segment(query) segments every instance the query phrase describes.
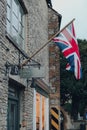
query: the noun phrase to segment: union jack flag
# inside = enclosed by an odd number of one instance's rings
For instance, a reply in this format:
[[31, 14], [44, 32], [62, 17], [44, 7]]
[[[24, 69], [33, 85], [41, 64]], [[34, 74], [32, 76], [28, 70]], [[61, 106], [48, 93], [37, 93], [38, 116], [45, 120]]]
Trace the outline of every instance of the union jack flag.
[[59, 35], [54, 38], [53, 39], [53, 40], [60, 49], [62, 52], [65, 58], [67, 59], [68, 63], [66, 66], [66, 70], [70, 70], [73, 71], [76, 78], [76, 79], [80, 79], [82, 75], [82, 71], [81, 66], [80, 57], [78, 44], [75, 33], [74, 26], [73, 22], [70, 24], [63, 30], [62, 31]]

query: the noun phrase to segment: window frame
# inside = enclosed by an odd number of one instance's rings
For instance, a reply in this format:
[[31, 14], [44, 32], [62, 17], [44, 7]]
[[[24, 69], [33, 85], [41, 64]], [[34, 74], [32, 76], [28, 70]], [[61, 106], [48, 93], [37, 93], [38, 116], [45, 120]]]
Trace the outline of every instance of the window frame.
[[[13, 10], [11, 4], [12, 6], [13, 0], [8, 0], [10, 1], [10, 5], [8, 1], [7, 6], [7, 10], [9, 10], [9, 15], [7, 11], [7, 18], [6, 19], [7, 23], [9, 23], [9, 31], [8, 29], [8, 25], [6, 27], [6, 35], [8, 39], [12, 41], [13, 44], [14, 42], [16, 46], [17, 44], [17, 48], [19, 46], [20, 49], [21, 47], [24, 51], [25, 44], [24, 44], [26, 39], [25, 40], [25, 36], [24, 33], [26, 28], [25, 28], [25, 24], [26, 20], [25, 22], [25, 16], [28, 12], [25, 6], [23, 1], [17, 0], [16, 0], [18, 3], [18, 5], [19, 13], [24, 15], [22, 15], [23, 19], [23, 23], [22, 21], [23, 25], [19, 22], [21, 21], [18, 21], [18, 27], [20, 23], [21, 29], [23, 29], [24, 28], [23, 32], [22, 30], [23, 34], [23, 37], [21, 37], [22, 35], [19, 34], [19, 35], [17, 39], [18, 41], [15, 40], [12, 35], [12, 28], [13, 30], [12, 23], [12, 19], [11, 15], [13, 15], [13, 12], [10, 12]], [[18, 40], [19, 38], [22, 39], [23, 43], [22, 43], [23, 45], [20, 44], [21, 42], [17, 42], [21, 40]], [[20, 13], [21, 11], [19, 10], [22, 10], [22, 13]], [[17, 34], [16, 37], [18, 34], [18, 33], [15, 34]], [[15, 2], [15, 0], [13, 1]]]

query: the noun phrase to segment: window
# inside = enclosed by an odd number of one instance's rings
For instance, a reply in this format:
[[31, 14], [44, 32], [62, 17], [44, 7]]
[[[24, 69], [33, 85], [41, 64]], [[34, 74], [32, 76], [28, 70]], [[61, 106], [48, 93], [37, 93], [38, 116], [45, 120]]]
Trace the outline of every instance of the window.
[[35, 91], [34, 92], [34, 99], [33, 114], [34, 115], [33, 118], [34, 118], [33, 121], [34, 122], [33, 126], [33, 130], [49, 130], [49, 102], [48, 98]]
[[18, 0], [7, 0], [7, 32], [13, 39], [16, 43], [24, 49], [24, 12]]

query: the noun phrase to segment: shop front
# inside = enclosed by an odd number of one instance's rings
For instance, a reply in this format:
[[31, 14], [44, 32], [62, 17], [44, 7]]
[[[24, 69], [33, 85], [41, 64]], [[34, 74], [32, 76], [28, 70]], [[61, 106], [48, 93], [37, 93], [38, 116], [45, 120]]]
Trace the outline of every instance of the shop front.
[[49, 130], [49, 93], [48, 86], [41, 80], [38, 80], [34, 81], [34, 83], [32, 87], [34, 87], [34, 97], [33, 101], [34, 99], [33, 104], [33, 130]]

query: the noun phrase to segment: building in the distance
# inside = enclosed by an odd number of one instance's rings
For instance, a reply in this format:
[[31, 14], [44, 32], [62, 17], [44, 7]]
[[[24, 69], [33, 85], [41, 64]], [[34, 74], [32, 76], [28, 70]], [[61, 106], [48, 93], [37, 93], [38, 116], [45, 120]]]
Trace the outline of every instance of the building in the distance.
[[[50, 0], [38, 0], [40, 1], [34, 0], [0, 0], [0, 130], [51, 130], [54, 124], [51, 119], [52, 119], [53, 114], [51, 110], [55, 110], [59, 104], [59, 89], [60, 85], [59, 76], [59, 59], [58, 48], [51, 42], [40, 51], [36, 55], [35, 52], [40, 48], [48, 41], [49, 37], [53, 35], [59, 29], [61, 21], [61, 15], [56, 12], [56, 11], [52, 9], [52, 5]], [[59, 129], [59, 122], [56, 121], [57, 127], [53, 129]], [[32, 57], [28, 62], [24, 62], [31, 57]]]

